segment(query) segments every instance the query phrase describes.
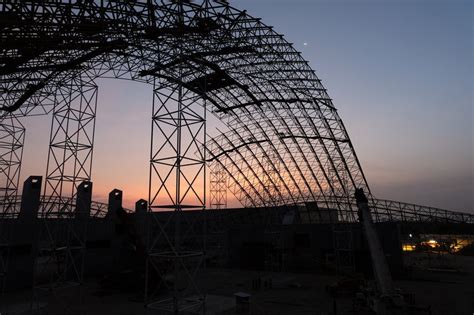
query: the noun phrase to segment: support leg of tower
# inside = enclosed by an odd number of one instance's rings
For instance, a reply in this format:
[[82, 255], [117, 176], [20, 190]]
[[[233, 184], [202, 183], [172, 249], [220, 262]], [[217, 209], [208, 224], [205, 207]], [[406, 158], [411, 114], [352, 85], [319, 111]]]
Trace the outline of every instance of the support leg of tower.
[[12, 113], [0, 119], [0, 300], [6, 288], [9, 262], [11, 233], [11, 222], [16, 216], [19, 210], [19, 204], [18, 191], [24, 141], [25, 135], [25, 128], [18, 119]]
[[41, 223], [41, 232], [38, 240], [40, 244], [39, 253], [41, 259], [36, 259], [34, 286], [36, 296], [46, 296], [49, 301], [65, 313], [71, 311], [72, 307], [65, 296], [76, 296], [76, 301], [80, 299], [77, 295], [81, 293], [80, 285], [83, 281], [83, 267], [85, 255], [85, 245], [88, 217], [90, 211], [92, 159], [98, 89], [92, 80], [85, 76], [76, 78], [57, 87], [56, 102], [53, 111], [43, 201], [40, 211]]
[[14, 215], [19, 210], [17, 206], [17, 197], [22, 158], [25, 135], [25, 129], [19, 120], [12, 114], [3, 117], [0, 121], [0, 219]]
[[[203, 225], [196, 224], [198, 215], [192, 217], [182, 214], [187, 210], [205, 210], [205, 147], [205, 110], [201, 98], [177, 84], [162, 83], [154, 89], [149, 195], [148, 241], [147, 246], [148, 255], [146, 273], [145, 297], [148, 308], [176, 314], [186, 309], [198, 312], [204, 310], [204, 296], [197, 284], [196, 277], [203, 263], [204, 253]], [[156, 290], [167, 291], [166, 296], [156, 296]], [[159, 214], [154, 211], [168, 211]]]

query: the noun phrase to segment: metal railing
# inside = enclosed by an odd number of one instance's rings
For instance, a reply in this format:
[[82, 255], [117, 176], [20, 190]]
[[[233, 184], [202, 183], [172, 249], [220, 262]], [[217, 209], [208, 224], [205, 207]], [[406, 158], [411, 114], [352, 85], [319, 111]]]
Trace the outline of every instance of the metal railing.
[[[74, 213], [71, 210], [75, 208], [76, 201], [75, 198], [52, 196], [41, 196], [38, 216], [41, 218], [66, 218]], [[20, 211], [21, 201], [21, 195], [18, 195], [13, 198], [8, 198], [8, 200], [0, 199], [0, 209], [3, 209], [0, 213], [0, 219], [13, 219], [17, 218]], [[108, 204], [92, 200], [91, 205], [90, 217], [95, 218], [104, 218], [107, 213]], [[127, 212], [131, 211], [126, 209]]]
[[[427, 222], [450, 223], [461, 223], [474, 224], [474, 214], [447, 210], [433, 207], [414, 204], [390, 200], [373, 198], [368, 202], [375, 222], [397, 221], [400, 222]], [[67, 217], [71, 211], [65, 211], [60, 207], [69, 207], [74, 208], [76, 200], [72, 198], [49, 196], [41, 196], [39, 217], [47, 217], [52, 218], [63, 217]], [[13, 219], [17, 217], [20, 211], [21, 197], [17, 195], [15, 198], [9, 198], [9, 200], [0, 199], [0, 209], [3, 209], [0, 213], [0, 219]], [[349, 217], [347, 213], [355, 211], [356, 207], [355, 200], [344, 198], [333, 198], [334, 209], [337, 209], [336, 204], [339, 208], [338, 213], [344, 217]], [[90, 216], [93, 218], [103, 218], [107, 213], [108, 204], [102, 202], [92, 201]], [[341, 204], [346, 204], [345, 209], [341, 209]], [[131, 210], [124, 209], [129, 213]], [[226, 212], [225, 209], [220, 211]]]

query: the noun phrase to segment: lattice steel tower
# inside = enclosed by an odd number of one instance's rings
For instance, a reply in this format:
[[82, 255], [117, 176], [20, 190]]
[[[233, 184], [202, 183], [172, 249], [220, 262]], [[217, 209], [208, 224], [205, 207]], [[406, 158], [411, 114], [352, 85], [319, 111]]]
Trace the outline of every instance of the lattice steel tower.
[[216, 164], [211, 167], [209, 183], [210, 183], [210, 209], [223, 209], [227, 208], [227, 175], [225, 171], [220, 164]]
[[[186, 210], [204, 211], [206, 203], [206, 167], [211, 164], [225, 172], [227, 191], [245, 207], [315, 204], [319, 207], [337, 211], [339, 220], [350, 222], [357, 220], [357, 208], [352, 195], [356, 187], [368, 191], [374, 220], [474, 222], [474, 216], [373, 198], [350, 138], [331, 98], [309, 64], [282, 35], [245, 11], [237, 10], [224, 1], [78, 1], [25, 1], [0, 1], [0, 168], [1, 218], [16, 214], [18, 180], [25, 131], [22, 125], [24, 116], [52, 114], [49, 156], [39, 218], [70, 219], [77, 208], [76, 193], [79, 185], [92, 179], [91, 169], [93, 152], [98, 78], [128, 79], [148, 85], [153, 96], [149, 175], [149, 240], [147, 248], [147, 269], [146, 297], [148, 306], [177, 312], [182, 308], [203, 306], [203, 294], [194, 278], [203, 260], [203, 241], [191, 240], [191, 235], [206, 235], [204, 231], [182, 215]], [[83, 254], [85, 235], [64, 224], [63, 232], [53, 233], [54, 226], [44, 226], [45, 236], [40, 239], [41, 247], [64, 251], [75, 257], [68, 266], [75, 267]], [[157, 295], [157, 287], [164, 274], [174, 274], [175, 281], [165, 299]], [[213, 115], [224, 126], [213, 133], [207, 131], [207, 115]], [[69, 277], [75, 275], [75, 282], [81, 283], [81, 273], [63, 272]], [[159, 218], [152, 213], [162, 210], [169, 212]]]

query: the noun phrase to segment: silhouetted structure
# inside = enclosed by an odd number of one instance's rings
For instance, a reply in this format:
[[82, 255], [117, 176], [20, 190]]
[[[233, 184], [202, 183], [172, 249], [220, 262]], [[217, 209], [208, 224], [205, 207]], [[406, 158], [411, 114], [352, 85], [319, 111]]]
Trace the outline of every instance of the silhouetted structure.
[[[34, 261], [35, 288], [53, 291], [81, 284], [87, 240], [91, 230], [103, 225], [106, 233], [113, 234], [111, 221], [121, 226], [138, 247], [146, 243], [146, 254], [141, 254], [146, 261], [144, 294], [148, 307], [173, 311], [202, 308], [204, 297], [195, 279], [207, 253], [207, 220], [184, 212], [191, 209], [204, 215], [206, 203], [206, 166], [213, 163], [219, 172], [214, 205], [224, 206], [224, 186], [246, 207], [270, 209], [291, 208], [293, 212], [285, 213], [283, 221], [290, 225], [298, 218], [310, 223], [357, 221], [357, 209], [352, 193], [357, 186], [369, 192], [369, 203], [374, 221], [474, 223], [473, 215], [377, 199], [373, 198], [345, 127], [320, 80], [299, 53], [283, 37], [259, 19], [233, 8], [224, 1], [179, 1], [163, 2], [149, 1], [70, 1], [48, 2], [26, 1], [0, 3], [0, 89], [1, 93], [0, 132], [1, 217], [0, 224], [0, 277], [5, 278], [10, 246], [14, 238], [9, 232], [15, 219], [32, 225], [28, 239]], [[135, 80], [153, 87], [149, 190], [148, 201], [137, 202], [136, 230], [148, 233], [135, 233], [122, 208], [122, 191], [116, 190], [110, 193], [108, 206], [91, 201], [92, 183], [91, 173], [98, 88], [94, 80], [103, 77]], [[52, 114], [48, 159], [42, 195], [28, 196], [28, 189], [41, 187], [42, 178], [36, 176], [26, 183], [20, 209], [17, 194], [25, 129], [21, 122], [26, 116]], [[206, 128], [207, 114], [215, 115], [228, 128], [215, 137], [209, 137]], [[275, 216], [269, 211], [257, 211], [265, 235], [274, 235], [279, 231], [268, 224]], [[252, 211], [242, 211], [234, 216], [232, 211], [212, 219], [228, 223], [233, 217], [252, 216]], [[107, 216], [89, 229], [90, 218], [104, 213], [107, 207]], [[112, 252], [117, 253], [122, 242], [110, 236]], [[48, 261], [59, 268], [46, 280], [40, 277], [51, 272]], [[212, 233], [220, 234], [225, 225], [216, 226], [211, 226]], [[167, 210], [167, 215], [154, 215], [157, 210]], [[342, 251], [351, 249], [345, 245], [337, 247]], [[158, 289], [168, 288], [165, 295]], [[172, 281], [165, 278], [173, 273]]]

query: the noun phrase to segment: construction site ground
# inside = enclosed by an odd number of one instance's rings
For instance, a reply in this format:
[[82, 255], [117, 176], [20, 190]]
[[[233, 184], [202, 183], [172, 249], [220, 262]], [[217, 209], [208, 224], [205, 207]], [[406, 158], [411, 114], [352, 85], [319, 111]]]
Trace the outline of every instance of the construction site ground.
[[[284, 314], [296, 315], [333, 314], [370, 314], [366, 312], [353, 312], [353, 296], [343, 295], [334, 299], [327, 292], [327, 286], [335, 283], [344, 277], [333, 274], [317, 274], [274, 272], [222, 269], [208, 269], [196, 280], [207, 293], [206, 314], [267, 314], [271, 315]], [[405, 257], [406, 264], [412, 267], [404, 279], [395, 280], [395, 286], [413, 295], [416, 305], [426, 309], [426, 314], [440, 315], [451, 314], [474, 314], [474, 257], [463, 256], [408, 253]], [[122, 287], [105, 289], [99, 285], [97, 279], [89, 278], [83, 287], [67, 289], [57, 291], [57, 296], [41, 297], [33, 298], [33, 291], [24, 291], [6, 294], [2, 298], [1, 314], [31, 314], [31, 301], [35, 302], [33, 306], [41, 314], [66, 314], [88, 314], [92, 315], [105, 314], [128, 315], [165, 314], [143, 308], [142, 292]], [[244, 307], [236, 308], [234, 293], [243, 292], [251, 295], [248, 309]]]

